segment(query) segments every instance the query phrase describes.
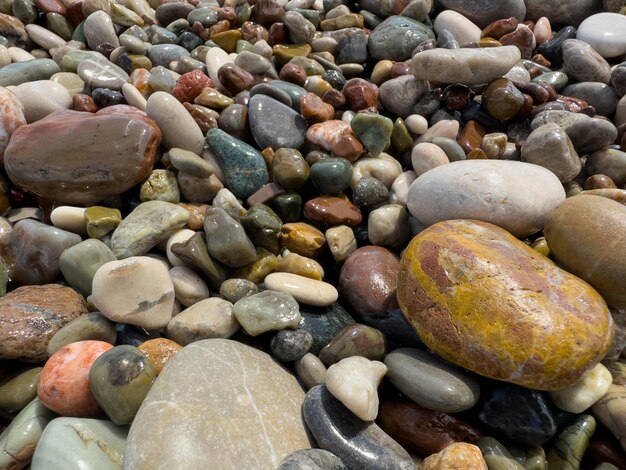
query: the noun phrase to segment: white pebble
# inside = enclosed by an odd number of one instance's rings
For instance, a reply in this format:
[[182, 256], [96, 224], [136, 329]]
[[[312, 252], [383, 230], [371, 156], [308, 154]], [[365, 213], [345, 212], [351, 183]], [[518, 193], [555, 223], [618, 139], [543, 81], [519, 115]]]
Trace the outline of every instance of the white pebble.
[[78, 234], [86, 234], [86, 223], [84, 215], [86, 209], [81, 207], [65, 206], [59, 206], [52, 210], [50, 217], [52, 224], [56, 227]]
[[349, 227], [345, 225], [335, 226], [325, 231], [325, 238], [333, 256], [336, 262], [340, 263], [346, 260], [349, 255], [357, 249], [357, 242], [353, 230]]
[[425, 133], [428, 129], [428, 122], [426, 118], [420, 115], [416, 114], [412, 114], [407, 117], [404, 122], [408, 130], [412, 133], [416, 135], [421, 135]]
[[192, 269], [185, 266], [177, 266], [170, 269], [169, 273], [174, 287], [176, 300], [182, 305], [186, 307], [190, 307], [200, 301], [209, 297], [209, 288], [203, 279]]
[[24, 115], [28, 123], [32, 123], [41, 119], [56, 111], [70, 108], [72, 99], [67, 89], [60, 84], [49, 80], [39, 80], [37, 81], [23, 83], [15, 87], [14, 92], [24, 107]]
[[418, 177], [435, 167], [451, 163], [442, 148], [432, 143], [424, 142], [416, 145], [413, 149], [411, 155], [411, 159], [414, 171]]
[[353, 174], [351, 182], [351, 188], [353, 189], [361, 178], [368, 176], [374, 177], [380, 181], [389, 189], [394, 181], [402, 172], [402, 167], [399, 161], [384, 152], [377, 158], [364, 157], [357, 160], [353, 165]]
[[413, 171], [406, 171], [397, 177], [394, 181], [391, 187], [390, 191], [389, 202], [391, 203], [400, 204], [406, 207], [408, 199], [408, 194], [410, 186], [417, 177], [416, 173]]
[[147, 101], [135, 86], [129, 83], [124, 83], [122, 86], [122, 92], [124, 97], [128, 104], [137, 108], [142, 111], [146, 111]]
[[375, 245], [382, 246], [388, 246], [394, 248], [398, 248], [402, 247], [409, 237], [409, 214], [404, 206], [397, 204], [389, 204], [373, 210], [369, 215], [368, 220], [368, 237], [370, 242]]

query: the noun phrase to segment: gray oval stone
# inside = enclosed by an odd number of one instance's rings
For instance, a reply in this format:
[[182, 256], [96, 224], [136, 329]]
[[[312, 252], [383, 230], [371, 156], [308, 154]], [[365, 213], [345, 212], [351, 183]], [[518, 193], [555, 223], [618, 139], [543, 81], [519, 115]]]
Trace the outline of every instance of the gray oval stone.
[[246, 234], [245, 230], [242, 225], [229, 215], [224, 209], [213, 207], [209, 207], [205, 213], [204, 228], [206, 235], [206, 244], [210, 255], [220, 262], [229, 267], [240, 267], [254, 262], [257, 257], [256, 251], [254, 246]]
[[280, 102], [268, 96], [261, 94], [255, 94], [248, 103], [250, 127], [254, 140], [261, 149], [271, 147], [275, 150], [286, 147], [298, 149], [303, 145], [308, 127], [302, 115]]
[[68, 323], [55, 333], [48, 344], [47, 349], [48, 355], [50, 356], [63, 347], [71, 343], [86, 340], [92, 340], [103, 341], [114, 345], [117, 334], [115, 328], [115, 324], [98, 312], [90, 312], [75, 319]]

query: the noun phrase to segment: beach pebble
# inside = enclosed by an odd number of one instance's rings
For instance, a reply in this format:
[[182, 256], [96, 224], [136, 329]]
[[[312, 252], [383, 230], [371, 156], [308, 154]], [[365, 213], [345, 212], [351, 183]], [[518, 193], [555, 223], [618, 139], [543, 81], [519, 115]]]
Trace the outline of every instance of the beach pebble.
[[166, 333], [168, 337], [183, 346], [199, 340], [213, 338], [229, 338], [239, 330], [239, 324], [236, 319], [233, 312], [233, 304], [226, 300], [216, 297], [212, 297], [197, 302], [173, 317], [168, 324]]
[[276, 330], [281, 330], [287, 328], [296, 329], [300, 322], [300, 314], [298, 304], [291, 294], [284, 292], [280, 292], [269, 290], [245, 297], [241, 299], [234, 304], [233, 311], [235, 317], [239, 323], [249, 335], [255, 336], [267, 331]]
[[295, 274], [283, 272], [283, 273], [276, 272], [268, 275], [264, 280], [265, 285], [268, 289], [281, 292], [286, 292], [292, 295], [294, 299], [300, 303], [321, 307], [330, 305], [336, 301], [338, 297], [338, 292], [336, 288], [330, 284]]
[[559, 408], [572, 413], [581, 413], [590, 407], [607, 393], [613, 379], [608, 369], [601, 364], [597, 364], [596, 366], [584, 374], [578, 382], [567, 388], [549, 393], [552, 400]]

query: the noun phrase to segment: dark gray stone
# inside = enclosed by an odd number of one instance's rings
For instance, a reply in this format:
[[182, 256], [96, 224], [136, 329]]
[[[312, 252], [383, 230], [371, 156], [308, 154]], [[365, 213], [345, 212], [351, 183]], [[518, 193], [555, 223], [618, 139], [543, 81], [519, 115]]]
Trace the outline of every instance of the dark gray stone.
[[264, 94], [255, 94], [249, 100], [249, 119], [251, 131], [255, 141], [261, 149], [271, 147], [276, 150], [282, 148], [299, 148], [304, 144], [307, 128], [307, 124], [303, 117], [293, 109], [278, 101]]
[[339, 458], [330, 452], [322, 449], [304, 449], [292, 453], [282, 461], [277, 470], [344, 470], [346, 467]]

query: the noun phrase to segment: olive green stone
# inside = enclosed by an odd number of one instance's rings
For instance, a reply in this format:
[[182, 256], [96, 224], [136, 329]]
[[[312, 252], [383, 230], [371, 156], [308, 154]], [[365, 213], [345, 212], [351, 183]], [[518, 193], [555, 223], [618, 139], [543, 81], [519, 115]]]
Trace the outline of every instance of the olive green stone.
[[70, 41], [72, 37], [74, 29], [70, 22], [63, 16], [58, 13], [46, 13], [46, 29], [50, 30], [65, 40]]
[[367, 113], [357, 113], [350, 122], [352, 130], [358, 139], [365, 147], [369, 151], [373, 157], [378, 157], [382, 151], [389, 147], [394, 125], [392, 120], [379, 114]]
[[171, 251], [178, 257], [187, 262], [203, 274], [208, 280], [211, 286], [215, 289], [219, 289], [223, 281], [226, 279], [227, 269], [212, 258], [209, 254], [205, 243], [203, 234], [198, 232], [194, 235], [184, 242], [172, 244]]
[[120, 224], [122, 218], [121, 213], [118, 209], [99, 206], [91, 206], [86, 209], [84, 215], [88, 235], [92, 238], [101, 239], [103, 236], [112, 231]]
[[509, 451], [498, 441], [492, 437], [484, 436], [479, 440], [478, 445], [488, 466], [489, 470], [524, 470], [524, 466], [515, 460]]
[[72, 36], [72, 40], [76, 41], [81, 42], [84, 44], [87, 44], [87, 40], [85, 35], [84, 33], [84, 29], [85, 21], [83, 21], [77, 25]]
[[0, 384], [0, 410], [6, 413], [11, 414], [15, 413], [21, 410], [37, 396], [37, 385], [42, 368], [38, 367], [19, 372], [3, 380]]
[[212, 40], [228, 53], [232, 53], [236, 51], [237, 42], [241, 39], [242, 35], [240, 30], [236, 29], [226, 31], [211, 35], [211, 40]]
[[526, 454], [526, 458], [524, 466], [525, 470], [547, 470], [548, 466], [544, 449], [540, 446], [536, 446], [527, 450]]
[[206, 235], [206, 245], [210, 255], [226, 266], [234, 268], [244, 266], [254, 262], [256, 258], [256, 252], [254, 246], [248, 237], [243, 227], [238, 221], [233, 218], [223, 209], [215, 207], [209, 207], [205, 213], [204, 228]]
[[257, 257], [256, 261], [246, 266], [232, 270], [230, 274], [234, 277], [246, 279], [256, 284], [261, 283], [269, 273], [276, 271], [279, 261], [275, 255], [269, 251], [263, 248], [257, 248]]
[[32, 0], [14, 0], [12, 6], [12, 16], [13, 16], [19, 19], [25, 24], [30, 24], [34, 23], [37, 19], [38, 15], [38, 11], [34, 4]]
[[115, 230], [111, 238], [111, 249], [118, 259], [122, 259], [132, 256], [139, 256], [146, 253], [160, 242], [169, 237], [174, 231], [184, 227], [190, 216], [187, 210], [170, 202], [154, 200], [141, 203], [125, 218]]
[[301, 215], [303, 204], [301, 195], [297, 193], [285, 193], [275, 198], [272, 203], [274, 209], [284, 223], [295, 222], [301, 220]]
[[116, 260], [116, 258], [111, 250], [106, 244], [99, 240], [95, 239], [88, 239], [65, 250], [61, 255], [59, 259], [59, 267], [65, 279], [71, 286], [85, 296], [91, 295], [92, 284], [93, 278], [97, 270], [105, 263]]
[[458, 144], [456, 140], [450, 138], [444, 137], [436, 137], [432, 139], [432, 143], [438, 146], [444, 151], [450, 162], [465, 160], [466, 159], [466, 155], [462, 147]]
[[313, 183], [322, 195], [336, 195], [341, 193], [349, 187], [352, 179], [353, 169], [351, 164], [348, 160], [341, 158], [328, 158], [317, 162], [312, 165], [310, 176]]
[[176, 204], [180, 201], [180, 192], [176, 176], [172, 171], [161, 169], [157, 169], [152, 171], [145, 182], [141, 185], [140, 194], [140, 198], [142, 202], [151, 201], [164, 201]]
[[147, 57], [143, 55], [135, 54], [128, 54], [127, 56], [130, 62], [130, 69], [131, 71], [136, 69], [143, 68], [148, 70], [152, 68], [152, 61]]
[[44, 429], [56, 414], [47, 408], [39, 399], [36, 398], [25, 406], [19, 414], [12, 420], [10, 424], [0, 435], [0, 468], [5, 469], [20, 469], [28, 466]]
[[232, 278], [223, 282], [218, 293], [225, 299], [234, 304], [234, 303], [243, 298], [257, 293], [258, 291], [257, 285], [247, 279]]
[[91, 340], [101, 341], [113, 344], [115, 343], [117, 334], [115, 328], [115, 324], [98, 312], [90, 312], [75, 319], [68, 323], [55, 333], [48, 344], [47, 349], [48, 356], [52, 356], [57, 351], [68, 344], [80, 341]]
[[[103, 60], [103, 56], [97, 52], [93, 51], [75, 49], [71, 49], [62, 57], [61, 64], [62, 71], [77, 73], [78, 66], [85, 60], [90, 59], [100, 62]], [[75, 29], [74, 35], [75, 37], [80, 26]], [[60, 70], [56, 70], [57, 73]]]
[[252, 52], [255, 50], [253, 44], [245, 40], [241, 39], [237, 41], [236, 52], [238, 54], [245, 51]]
[[282, 221], [278, 216], [271, 208], [264, 204], [254, 204], [240, 220], [249, 238], [256, 247], [262, 247], [277, 255], [280, 251], [281, 245], [279, 237], [282, 226]]
[[410, 150], [413, 144], [413, 138], [407, 128], [402, 118], [398, 117], [393, 124], [393, 128], [391, 136], [391, 143], [395, 151], [399, 154], [401, 154]]
[[307, 76], [323, 75], [325, 71], [324, 67], [317, 61], [303, 56], [298, 56], [291, 59], [288, 63], [302, 67], [306, 73]]
[[551, 470], [553, 468], [563, 470], [579, 470], [583, 456], [596, 429], [596, 419], [592, 416], [587, 414], [577, 415], [574, 421], [567, 425], [556, 437], [547, 453], [548, 465]]
[[128, 27], [136, 25], [139, 26], [143, 26], [144, 22], [142, 18], [137, 14], [131, 10], [115, 2], [109, 3], [110, 7], [110, 15], [112, 19], [115, 24]]
[[289, 148], [280, 148], [275, 152], [272, 164], [273, 179], [287, 190], [298, 190], [305, 184], [309, 177], [310, 171], [309, 165], [307, 164], [302, 155], [298, 150]]
[[278, 44], [273, 47], [273, 53], [280, 65], [284, 65], [288, 63], [292, 58], [299, 56], [307, 56], [311, 53], [312, 49], [309, 44]]
[[115, 424], [122, 425], [130, 423], [133, 419], [156, 378], [157, 374], [151, 363], [141, 351], [134, 346], [126, 345], [121, 345], [107, 351], [98, 357], [91, 367], [89, 373], [89, 380], [90, 388], [94, 397], [100, 406]]
[[213, 173], [213, 168], [210, 163], [194, 153], [183, 149], [175, 148], [171, 148], [167, 154], [167, 158], [173, 167], [179, 171], [186, 173], [199, 178], [209, 178]]
[[277, 330], [279, 331], [287, 328], [296, 329], [301, 319], [299, 311], [299, 307], [298, 303], [290, 293], [267, 290], [262, 292], [245, 297], [234, 304], [233, 309], [233, 313], [237, 320], [248, 334], [252, 336], [256, 336], [267, 331]]

